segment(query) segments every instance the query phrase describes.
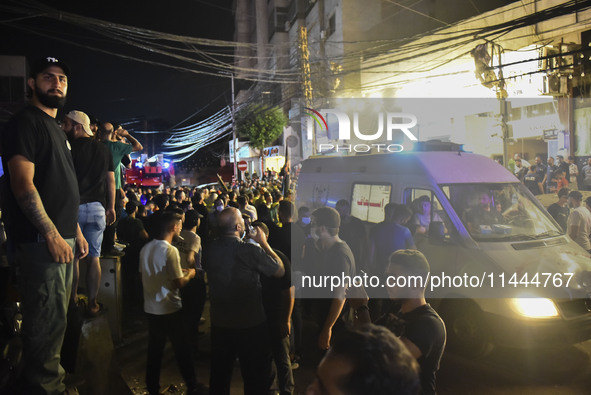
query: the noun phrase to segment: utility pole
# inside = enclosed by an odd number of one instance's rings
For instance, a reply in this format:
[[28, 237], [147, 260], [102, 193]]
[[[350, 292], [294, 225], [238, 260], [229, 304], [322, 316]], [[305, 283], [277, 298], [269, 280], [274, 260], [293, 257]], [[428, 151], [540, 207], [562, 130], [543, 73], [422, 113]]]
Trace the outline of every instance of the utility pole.
[[503, 167], [508, 168], [508, 151], [509, 129], [507, 121], [508, 119], [508, 103], [505, 98], [499, 98], [499, 102], [500, 106], [499, 111], [500, 114], [501, 128], [503, 147]]
[[[502, 63], [502, 48], [499, 44], [497, 50], [499, 68], [498, 75], [498, 85], [496, 95], [500, 106], [499, 110], [501, 123], [501, 128], [503, 147], [503, 166], [508, 167], [508, 144], [509, 136], [508, 117], [509, 111], [508, 106], [511, 104], [506, 101], [507, 96], [506, 85], [503, 74]], [[495, 44], [493, 44], [493, 57], [494, 55], [494, 48]]]
[[236, 181], [238, 181], [237, 168], [237, 145], [238, 143], [237, 138], [237, 134], [235, 118], [235, 97], [234, 78], [234, 74], [230, 72], [218, 72], [218, 74], [223, 75], [229, 75], [231, 79], [231, 98], [232, 102], [231, 107], [232, 131], [233, 158], [234, 166], [234, 176]]
[[[306, 26], [300, 26], [299, 31], [300, 68], [302, 89], [302, 93], [304, 100], [304, 107], [312, 107], [313, 100], [312, 97], [312, 93], [311, 75], [309, 53], [307, 30]], [[314, 131], [312, 131], [312, 149], [313, 155], [316, 155], [316, 137]], [[303, 111], [299, 110], [301, 114]]]
[[230, 72], [231, 80], [231, 93], [232, 103], [231, 112], [232, 122], [233, 140], [233, 144], [234, 148], [233, 153], [234, 173], [235, 181], [238, 182], [237, 156], [238, 143], [236, 127], [235, 116], [235, 99], [234, 78], [234, 74]]

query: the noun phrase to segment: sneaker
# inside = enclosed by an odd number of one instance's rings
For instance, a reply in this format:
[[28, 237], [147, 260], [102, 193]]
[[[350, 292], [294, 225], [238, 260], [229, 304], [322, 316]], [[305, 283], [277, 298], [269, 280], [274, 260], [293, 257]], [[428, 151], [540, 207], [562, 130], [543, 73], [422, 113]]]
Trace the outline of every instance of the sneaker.
[[292, 362], [291, 365], [291, 370], [295, 370], [299, 368], [300, 366], [298, 362]]
[[126, 247], [126, 245], [116, 242], [115, 243], [113, 248], [119, 251], [123, 251]]

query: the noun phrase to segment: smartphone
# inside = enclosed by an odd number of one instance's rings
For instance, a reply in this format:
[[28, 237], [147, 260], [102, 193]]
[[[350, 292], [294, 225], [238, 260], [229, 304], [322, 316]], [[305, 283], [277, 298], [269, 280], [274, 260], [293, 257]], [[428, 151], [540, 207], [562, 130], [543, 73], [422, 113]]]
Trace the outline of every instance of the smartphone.
[[248, 234], [249, 236], [253, 236], [256, 235], [257, 231], [256, 228], [255, 228], [249, 224], [248, 227]]
[[251, 236], [256, 234], [256, 229], [251, 225], [250, 221], [250, 217], [246, 215], [243, 215], [243, 219], [245, 224], [245, 228], [247, 232], [246, 234], [247, 236]]

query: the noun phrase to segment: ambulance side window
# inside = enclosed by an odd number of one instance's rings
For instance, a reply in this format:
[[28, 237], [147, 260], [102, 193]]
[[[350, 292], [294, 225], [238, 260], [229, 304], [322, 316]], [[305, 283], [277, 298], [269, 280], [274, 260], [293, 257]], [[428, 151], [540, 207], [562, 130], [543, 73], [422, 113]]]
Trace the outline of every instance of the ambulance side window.
[[451, 228], [451, 223], [448, 217], [439, 201], [432, 191], [424, 189], [412, 188], [404, 190], [404, 203], [410, 208], [413, 213], [411, 219], [407, 225], [415, 237], [420, 236], [429, 236], [437, 238], [445, 238]]

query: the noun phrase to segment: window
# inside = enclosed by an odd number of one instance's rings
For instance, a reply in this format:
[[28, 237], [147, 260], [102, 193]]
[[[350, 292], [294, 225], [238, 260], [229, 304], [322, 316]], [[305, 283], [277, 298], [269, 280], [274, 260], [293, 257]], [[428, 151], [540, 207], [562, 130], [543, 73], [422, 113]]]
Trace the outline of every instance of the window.
[[336, 28], [336, 17], [334, 12], [329, 18], [328, 23], [327, 36], [326, 34], [327, 39], [329, 37], [335, 32]]
[[541, 239], [560, 235], [564, 233], [556, 226], [548, 213], [541, 209], [539, 203], [533, 200], [524, 185], [520, 183], [487, 184], [463, 184], [446, 186], [449, 191], [449, 201], [473, 239], [479, 241], [517, 241]]
[[390, 202], [391, 190], [391, 185], [367, 184], [362, 184], [358, 183], [353, 185], [353, 195], [351, 201], [351, 215], [365, 221], [376, 223], [384, 221], [384, 206]]
[[415, 237], [415, 241], [418, 246], [418, 241], [415, 236], [430, 236], [447, 237], [452, 226], [451, 222], [447, 214], [438, 199], [432, 191], [424, 189], [406, 189], [404, 192], [404, 202], [411, 210], [413, 214], [407, 225]]

